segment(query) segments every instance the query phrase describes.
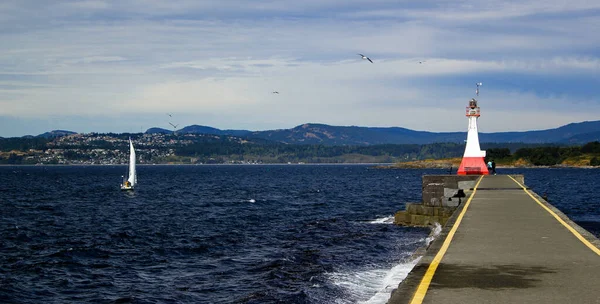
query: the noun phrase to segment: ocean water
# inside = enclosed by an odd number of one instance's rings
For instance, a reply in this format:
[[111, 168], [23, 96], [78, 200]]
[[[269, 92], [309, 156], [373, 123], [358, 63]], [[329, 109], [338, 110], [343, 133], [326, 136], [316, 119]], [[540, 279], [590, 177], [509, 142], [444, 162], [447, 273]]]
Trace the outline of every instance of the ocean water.
[[[445, 170], [379, 170], [367, 165], [207, 165], [203, 166], [138, 166], [139, 187], [133, 192], [121, 192], [118, 187], [126, 166], [1, 166], [0, 172], [0, 303], [374, 303], [385, 303], [391, 292], [419, 259], [412, 254], [419, 248], [427, 245], [439, 229], [397, 227], [392, 224], [393, 213], [404, 208], [405, 202], [416, 202], [421, 200], [421, 175], [426, 174], [446, 174]], [[539, 194], [546, 193], [551, 203], [596, 235], [600, 232], [600, 201], [592, 186], [600, 171], [588, 169], [499, 169], [499, 173], [524, 173], [526, 184]]]

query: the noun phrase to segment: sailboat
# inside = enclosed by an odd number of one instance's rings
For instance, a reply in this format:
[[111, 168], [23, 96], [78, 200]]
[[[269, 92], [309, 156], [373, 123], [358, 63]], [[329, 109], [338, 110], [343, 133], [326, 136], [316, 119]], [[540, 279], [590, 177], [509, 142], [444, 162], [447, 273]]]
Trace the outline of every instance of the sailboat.
[[127, 179], [123, 178], [123, 181], [121, 185], [121, 190], [133, 190], [136, 184], [137, 184], [136, 167], [136, 157], [135, 150], [132, 143], [131, 138], [129, 138], [130, 154], [129, 162], [128, 173]]

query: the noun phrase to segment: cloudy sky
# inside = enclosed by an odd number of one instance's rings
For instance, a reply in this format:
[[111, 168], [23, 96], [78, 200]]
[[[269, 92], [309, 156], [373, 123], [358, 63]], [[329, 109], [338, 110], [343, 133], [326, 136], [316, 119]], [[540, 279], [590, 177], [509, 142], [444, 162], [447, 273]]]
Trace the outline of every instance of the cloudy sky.
[[[5, 0], [0, 3], [0, 136], [7, 137], [39, 134], [53, 129], [64, 129], [78, 132], [140, 132], [152, 127], [172, 128], [168, 122], [182, 126], [196, 124], [225, 129], [267, 130], [289, 128], [305, 123], [388, 127], [395, 126], [428, 131], [466, 131], [465, 105], [475, 96], [476, 82], [482, 82], [479, 99], [482, 113], [478, 123], [481, 132], [515, 131], [554, 128], [568, 123], [600, 119], [600, 1], [582, 0], [455, 1], [441, 0], [404, 1], [400, 0], [178, 0], [82, 0]], [[375, 63], [362, 60], [358, 53], [368, 55]]]

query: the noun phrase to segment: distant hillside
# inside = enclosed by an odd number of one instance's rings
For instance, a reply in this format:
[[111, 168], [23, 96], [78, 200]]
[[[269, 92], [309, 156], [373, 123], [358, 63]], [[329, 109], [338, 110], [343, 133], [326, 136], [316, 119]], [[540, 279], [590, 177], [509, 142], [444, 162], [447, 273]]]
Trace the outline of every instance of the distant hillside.
[[336, 145], [365, 145], [388, 144], [424, 144], [436, 142], [462, 142], [466, 137], [466, 132], [445, 133], [445, 134], [420, 131], [414, 131], [409, 129], [397, 127], [381, 128], [350, 126], [333, 126], [322, 124], [304, 124], [291, 129], [252, 132], [248, 137], [257, 137], [290, 144], [313, 144]]
[[[200, 134], [225, 135], [261, 139], [290, 144], [351, 145], [407, 144], [456, 143], [463, 143], [466, 138], [466, 132], [439, 132], [417, 131], [399, 127], [387, 127], [332, 126], [324, 124], [304, 124], [293, 128], [263, 131], [233, 130], [222, 130], [206, 126], [194, 125], [177, 130], [177, 134], [185, 134], [189, 133]], [[577, 123], [573, 123], [553, 129], [517, 132], [479, 133], [480, 143], [514, 143], [537, 144], [557, 144], [578, 145], [593, 141], [600, 140], [600, 121], [588, 121]], [[164, 129], [153, 128], [146, 131], [155, 130], [158, 134], [161, 129], [165, 132], [172, 132]]]
[[197, 125], [191, 125], [176, 131], [179, 134], [186, 134], [190, 133], [195, 134], [208, 134], [219, 135], [240, 136], [245, 136], [251, 133], [251, 131], [245, 130], [222, 130], [215, 128], [207, 126]]
[[162, 128], [154, 127], [145, 131], [146, 134], [169, 134], [173, 133], [173, 131]]
[[571, 144], [578, 144], [596, 141], [600, 141], [600, 131], [596, 131], [596, 132], [585, 133], [579, 134], [572, 136], [567, 139], [563, 140], [563, 142], [570, 145]]
[[[397, 127], [388, 128], [331, 126], [322, 124], [305, 124], [291, 129], [253, 132], [248, 136], [262, 138], [292, 144], [354, 145], [399, 144], [425, 144], [446, 142], [455, 143], [462, 143], [466, 138], [466, 132], [436, 132], [418, 131]], [[600, 136], [600, 121], [574, 123], [553, 129], [534, 131], [486, 133], [480, 133], [479, 138], [481, 143], [522, 143], [539, 144], [550, 143], [576, 145], [598, 140]]]
[[74, 134], [78, 134], [75, 132], [63, 130], [52, 130], [54, 131], [46, 132], [37, 136], [38, 137], [46, 138], [48, 139], [60, 137]]
[[576, 144], [583, 144], [592, 141], [597, 141], [600, 137], [600, 121], [585, 121], [587, 122], [573, 123], [558, 128], [535, 131], [514, 132], [480, 133], [480, 142], [512, 142], [535, 143], [553, 143]]

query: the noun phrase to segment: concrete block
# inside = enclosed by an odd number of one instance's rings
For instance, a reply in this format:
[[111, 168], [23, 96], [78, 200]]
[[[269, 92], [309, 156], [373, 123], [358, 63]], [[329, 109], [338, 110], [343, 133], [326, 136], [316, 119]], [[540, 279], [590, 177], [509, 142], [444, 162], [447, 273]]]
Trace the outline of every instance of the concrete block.
[[445, 226], [449, 219], [449, 217], [441, 217], [440, 220], [440, 224], [443, 226]]
[[432, 216], [428, 216], [423, 219], [423, 226], [425, 226], [434, 225], [436, 222], [439, 223], [439, 217]]
[[404, 221], [408, 223], [410, 223], [411, 219], [411, 214], [407, 212], [406, 212], [404, 216]]
[[427, 206], [423, 205], [420, 211], [421, 211], [420, 215], [429, 215], [429, 211], [431, 207], [429, 206]]
[[433, 197], [429, 198], [429, 199], [428, 203], [424, 203], [425, 205], [430, 206], [441, 206], [441, 203], [443, 196], [436, 196], [438, 197]]
[[449, 198], [454, 196], [458, 194], [459, 189], [457, 188], [444, 188], [444, 197]]
[[439, 206], [440, 199], [444, 197], [444, 190], [441, 186], [436, 188], [431, 188], [426, 190], [422, 192], [423, 203], [427, 205], [434, 206]]
[[411, 224], [413, 225], [420, 226], [424, 226], [425, 224], [425, 219], [426, 217], [422, 215], [411, 215]]
[[394, 214], [394, 223], [397, 225], [403, 225], [407, 222], [406, 220], [406, 216], [408, 214], [404, 211], [399, 211]]
[[411, 212], [411, 214], [419, 215], [422, 214], [422, 210], [423, 206], [422, 204], [417, 204], [419, 205], [415, 205], [414, 212]]
[[412, 214], [417, 214], [417, 208], [420, 204], [411, 203], [407, 203], [406, 205], [406, 209], [407, 213]]
[[444, 209], [443, 216], [446, 217], [451, 217], [457, 208], [455, 207], [447, 207], [445, 208]]
[[[467, 190], [473, 187], [478, 176], [468, 175], [426, 175], [422, 177], [422, 200], [424, 204], [431, 206], [439, 206], [444, 197], [451, 197], [455, 195], [455, 190], [460, 189]], [[452, 190], [445, 190], [450, 189]]]
[[451, 198], [453, 199], [449, 200], [444, 201], [444, 202], [443, 206], [448, 207], [458, 207], [459, 205], [459, 198]]

